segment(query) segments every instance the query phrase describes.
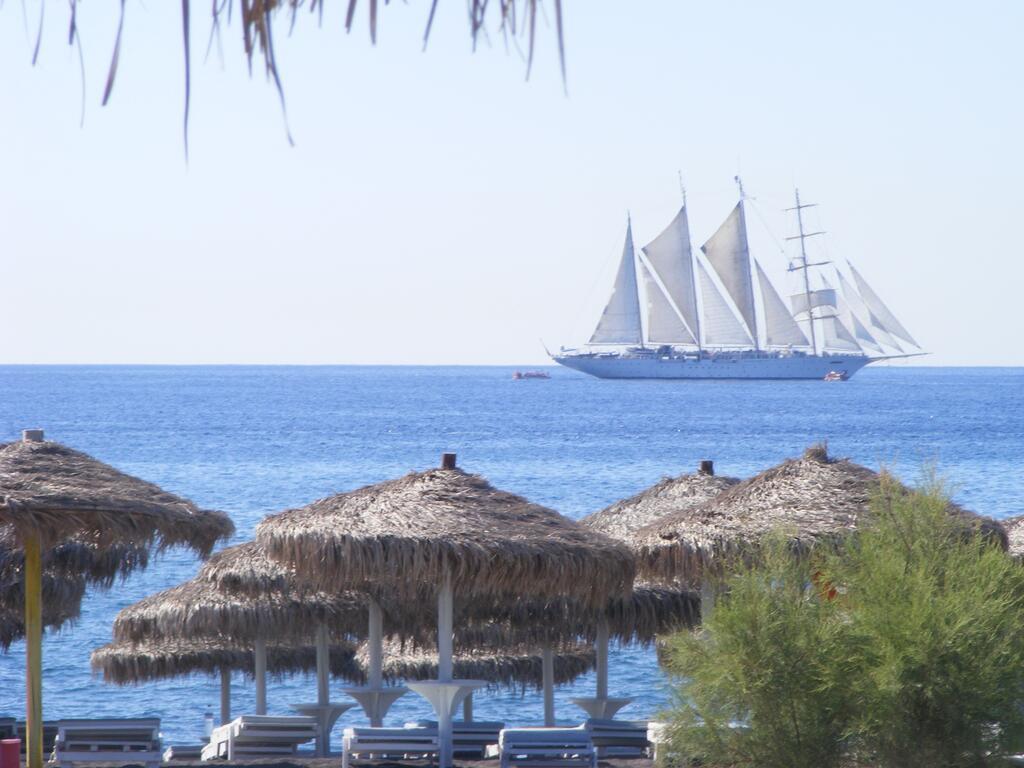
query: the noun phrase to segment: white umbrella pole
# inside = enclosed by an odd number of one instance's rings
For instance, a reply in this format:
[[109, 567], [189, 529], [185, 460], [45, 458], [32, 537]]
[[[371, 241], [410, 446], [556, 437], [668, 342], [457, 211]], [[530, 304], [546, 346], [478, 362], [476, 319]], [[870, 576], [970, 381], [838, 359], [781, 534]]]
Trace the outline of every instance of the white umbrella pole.
[[317, 705], [322, 706], [329, 704], [329, 689], [328, 685], [329, 663], [329, 654], [327, 630], [326, 626], [321, 625], [317, 627], [316, 640], [316, 665], [317, 687]]
[[453, 588], [450, 573], [445, 575], [438, 598], [438, 680], [443, 681], [451, 681], [453, 676]]
[[383, 682], [382, 668], [383, 648], [383, 612], [377, 601], [371, 598], [369, 602], [368, 648], [369, 654], [369, 687], [373, 689], [381, 689]]
[[555, 724], [554, 689], [554, 662], [553, 651], [550, 643], [545, 643], [542, 649], [542, 668], [543, 690], [544, 725], [552, 728]]
[[[438, 598], [438, 677], [440, 682], [450, 682], [453, 678], [453, 607], [454, 599], [451, 573], [445, 573]], [[450, 706], [446, 705], [441, 707], [438, 713], [440, 750], [439, 761], [440, 768], [447, 768], [452, 765], [452, 712]]]
[[256, 697], [255, 706], [257, 715], [266, 715], [267, 704], [266, 699], [267, 655], [266, 639], [260, 637], [255, 640], [254, 647], [254, 672], [256, 688]]
[[609, 639], [609, 630], [606, 622], [602, 621], [598, 624], [595, 648], [596, 652], [596, 698], [601, 699], [608, 699], [608, 661]]
[[231, 721], [231, 708], [230, 704], [231, 692], [231, 673], [230, 669], [226, 667], [222, 667], [220, 671], [220, 720], [222, 725]]

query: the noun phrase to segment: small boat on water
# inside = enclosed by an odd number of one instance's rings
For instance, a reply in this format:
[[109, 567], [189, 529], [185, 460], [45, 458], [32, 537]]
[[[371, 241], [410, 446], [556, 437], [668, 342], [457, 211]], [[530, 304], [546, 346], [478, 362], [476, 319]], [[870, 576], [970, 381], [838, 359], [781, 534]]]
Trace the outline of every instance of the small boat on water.
[[551, 377], [549, 373], [542, 371], [515, 371], [512, 377], [514, 380], [535, 379], [550, 379]]
[[844, 370], [831, 370], [824, 376], [823, 380], [827, 382], [846, 381], [849, 379], [849, 374]]

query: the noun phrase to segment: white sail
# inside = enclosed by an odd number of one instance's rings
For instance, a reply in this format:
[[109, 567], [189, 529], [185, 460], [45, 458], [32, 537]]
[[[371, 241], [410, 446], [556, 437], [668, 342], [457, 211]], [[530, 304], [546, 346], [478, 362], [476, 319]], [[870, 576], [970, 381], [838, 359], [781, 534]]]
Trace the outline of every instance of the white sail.
[[809, 342], [805, 335], [789, 312], [784, 303], [765, 273], [759, 262], [754, 260], [763, 305], [765, 322], [765, 342], [768, 347], [787, 346], [809, 346]]
[[753, 340], [725, 298], [713, 282], [709, 273], [703, 262], [698, 258], [699, 280], [703, 310], [702, 334], [705, 346], [753, 346]]
[[899, 344], [881, 325], [865, 304], [864, 300], [842, 272], [837, 270], [836, 273], [838, 278], [842, 296], [849, 305], [851, 310], [855, 316], [866, 328], [875, 341], [882, 347], [881, 352], [887, 347], [899, 352], [903, 351]]
[[874, 316], [878, 325], [889, 333], [917, 347], [917, 343], [852, 265], [847, 262], [852, 275], [857, 285], [858, 290], [866, 305]]
[[612, 293], [589, 343], [640, 344], [642, 337], [640, 308], [635, 269], [631, 224], [628, 224], [623, 252]]
[[726, 220], [709, 240], [702, 246], [702, 250], [738, 309], [751, 337], [756, 336], [756, 323], [754, 299], [749, 251], [743, 202], [740, 201]]
[[859, 352], [863, 351], [851, 333], [842, 323], [838, 315], [828, 315], [818, 321], [823, 333], [823, 349], [830, 351], [844, 351]]
[[838, 313], [838, 318], [845, 328], [849, 330], [854, 340], [862, 349], [882, 353], [883, 349], [866, 326], [857, 316], [848, 302], [841, 296], [837, 296], [837, 302], [836, 309]]
[[791, 295], [790, 299], [794, 316], [806, 313], [811, 309], [822, 307], [835, 307], [837, 302], [836, 291], [829, 287], [813, 290], [808, 293], [804, 292]]
[[699, 324], [696, 299], [692, 254], [686, 207], [684, 205], [666, 229], [647, 245], [642, 250], [648, 261], [651, 268], [660, 280], [672, 302], [691, 331], [698, 333]]
[[663, 291], [654, 278], [648, 265], [641, 258], [640, 268], [643, 279], [647, 306], [647, 337], [649, 342], [653, 344], [696, 344], [696, 339], [683, 323]]

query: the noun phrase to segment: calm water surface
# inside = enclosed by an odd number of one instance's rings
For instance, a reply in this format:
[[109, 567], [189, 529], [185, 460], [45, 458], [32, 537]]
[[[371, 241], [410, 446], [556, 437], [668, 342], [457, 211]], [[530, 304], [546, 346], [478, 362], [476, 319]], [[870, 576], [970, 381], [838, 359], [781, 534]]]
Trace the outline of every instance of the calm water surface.
[[[42, 427], [53, 438], [234, 517], [238, 541], [248, 539], [264, 514], [437, 464], [441, 451], [458, 451], [460, 466], [488, 477], [494, 484], [578, 518], [670, 475], [693, 470], [700, 459], [713, 458], [719, 472], [745, 477], [798, 453], [810, 443], [826, 439], [832, 452], [874, 467], [884, 464], [908, 481], [917, 480], [926, 465], [937, 467], [964, 505], [997, 517], [1024, 512], [1024, 369], [867, 369], [849, 382], [611, 382], [555, 368], [549, 381], [512, 381], [510, 367], [0, 367], [0, 440], [14, 439], [23, 427]], [[109, 640], [112, 618], [121, 607], [193, 576], [198, 565], [191, 555], [174, 550], [111, 590], [88, 595], [78, 624], [44, 640], [44, 716], [161, 716], [166, 739], [180, 743], [198, 740], [204, 709], [217, 709], [217, 680], [201, 676], [124, 688], [104, 684], [89, 671], [89, 651]], [[665, 684], [650, 650], [622, 648], [612, 654], [611, 694], [638, 697], [622, 716], [649, 717], [666, 701]], [[477, 698], [476, 717], [537, 724], [543, 719], [540, 697], [532, 692], [490, 692]], [[23, 645], [0, 657], [0, 714], [23, 714]], [[290, 703], [315, 699], [315, 684], [306, 676], [273, 680], [268, 687], [269, 711], [286, 714]], [[593, 693], [594, 679], [588, 676], [556, 692], [559, 718], [579, 722], [580, 714], [568, 699]], [[392, 721], [426, 717], [430, 710], [420, 698], [408, 694], [392, 708]], [[254, 711], [253, 683], [240, 676], [235, 680], [234, 712]], [[351, 712], [338, 725], [366, 723]]]

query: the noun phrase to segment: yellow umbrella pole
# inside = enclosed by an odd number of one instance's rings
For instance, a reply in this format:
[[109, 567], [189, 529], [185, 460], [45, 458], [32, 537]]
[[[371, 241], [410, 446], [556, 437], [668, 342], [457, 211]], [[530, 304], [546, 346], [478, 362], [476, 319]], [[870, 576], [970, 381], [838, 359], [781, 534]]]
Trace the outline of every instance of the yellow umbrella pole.
[[26, 768], [43, 768], [41, 671], [42, 633], [41, 543], [36, 535], [25, 538], [25, 623], [26, 645]]

